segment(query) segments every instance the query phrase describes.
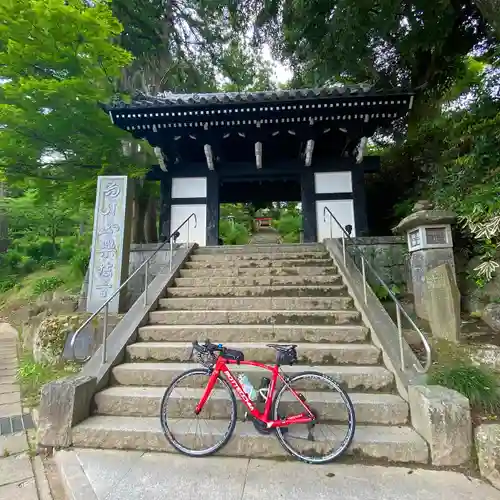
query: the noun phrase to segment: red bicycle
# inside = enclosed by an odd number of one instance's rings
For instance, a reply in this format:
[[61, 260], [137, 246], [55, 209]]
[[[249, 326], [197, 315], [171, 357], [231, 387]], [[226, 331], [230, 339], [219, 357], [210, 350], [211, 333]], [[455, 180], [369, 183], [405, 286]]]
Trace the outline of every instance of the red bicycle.
[[[355, 412], [349, 396], [336, 381], [321, 373], [309, 371], [289, 377], [280, 370], [282, 365], [292, 365], [297, 362], [296, 345], [267, 344], [276, 351], [276, 364], [272, 366], [252, 361], [245, 361], [243, 352], [225, 347], [221, 344], [212, 344], [207, 340], [204, 345], [194, 341], [190, 359], [195, 351], [199, 361], [205, 367], [188, 370], [175, 378], [165, 392], [161, 404], [161, 423], [165, 436], [175, 449], [189, 456], [198, 457], [213, 454], [228, 443], [235, 429], [237, 418], [236, 392], [257, 431], [262, 434], [275, 433], [281, 445], [291, 454], [302, 461], [318, 464], [333, 461], [345, 452], [353, 439], [355, 428]], [[271, 379], [263, 377], [257, 391], [245, 373], [235, 377], [227, 365], [238, 365], [238, 371], [243, 366], [262, 368], [271, 372]], [[327, 430], [340, 432], [340, 438], [335, 438], [336, 444], [329, 446]], [[205, 444], [209, 436], [215, 437], [215, 444]], [[321, 389], [313, 389], [314, 384], [320, 382], [325, 386]], [[180, 429], [177, 434], [172, 427], [180, 422]], [[292, 445], [292, 441], [304, 446], [301, 450]], [[225, 418], [229, 418], [229, 422], [221, 427]], [[297, 409], [287, 412], [294, 404]], [[202, 424], [203, 417], [208, 420]], [[200, 436], [194, 433], [200, 431]]]

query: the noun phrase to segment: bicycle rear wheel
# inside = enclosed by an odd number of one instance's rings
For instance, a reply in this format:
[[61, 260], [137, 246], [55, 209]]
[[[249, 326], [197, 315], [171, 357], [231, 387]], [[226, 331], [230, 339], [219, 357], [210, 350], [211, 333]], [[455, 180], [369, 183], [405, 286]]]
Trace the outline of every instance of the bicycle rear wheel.
[[318, 372], [304, 372], [289, 379], [279, 390], [273, 403], [273, 420], [282, 419], [305, 412], [304, 405], [291, 393], [290, 388], [304, 395], [308, 405], [316, 416], [316, 422], [312, 424], [295, 424], [281, 428], [276, 428], [276, 436], [282, 446], [292, 455], [305, 462], [316, 464], [328, 463], [341, 456], [347, 449], [351, 443], [355, 432], [355, 414], [353, 405], [348, 395], [336, 381]]
[[167, 439], [174, 448], [184, 454], [194, 457], [207, 456], [214, 453], [227, 444], [235, 428], [237, 417], [237, 411], [236, 400], [231, 387], [226, 380], [219, 377], [209, 399], [205, 404], [202, 411], [196, 416], [195, 409], [203, 394], [211, 373], [208, 369], [199, 368], [186, 371], [175, 378], [167, 389], [162, 399], [160, 411], [160, 418], [163, 431]]

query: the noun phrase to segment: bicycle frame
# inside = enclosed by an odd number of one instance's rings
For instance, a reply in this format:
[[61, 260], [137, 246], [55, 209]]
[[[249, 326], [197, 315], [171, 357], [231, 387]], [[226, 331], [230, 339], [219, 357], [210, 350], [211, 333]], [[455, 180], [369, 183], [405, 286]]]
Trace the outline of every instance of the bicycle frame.
[[[294, 424], [303, 424], [311, 422], [316, 418], [305, 401], [302, 400], [297, 392], [290, 387], [289, 388], [293, 395], [302, 405], [307, 413], [303, 413], [290, 416], [284, 419], [272, 420], [269, 417], [278, 379], [287, 384], [279, 369], [279, 365], [272, 366], [252, 361], [242, 361], [238, 363], [237, 361], [225, 359], [221, 354], [217, 359], [215, 366], [207, 384], [206, 388], [195, 410], [197, 415], [201, 412], [206, 402], [210, 396], [220, 374], [224, 375], [231, 386], [253, 417], [258, 420], [266, 424], [268, 428], [285, 427]], [[236, 377], [232, 373], [227, 365], [236, 364], [259, 367], [272, 373], [272, 377], [266, 399], [264, 411], [261, 413], [246, 393]]]

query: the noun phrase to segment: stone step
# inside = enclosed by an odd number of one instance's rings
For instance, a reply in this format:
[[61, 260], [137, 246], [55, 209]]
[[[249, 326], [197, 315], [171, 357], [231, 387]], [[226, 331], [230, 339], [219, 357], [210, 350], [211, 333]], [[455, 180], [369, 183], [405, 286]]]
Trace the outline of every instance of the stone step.
[[219, 277], [213, 276], [209, 277], [189, 278], [177, 278], [174, 284], [178, 287], [203, 287], [207, 286], [214, 287], [242, 287], [265, 286], [296, 286], [300, 287], [307, 286], [342, 286], [342, 279], [340, 275], [328, 275], [306, 276], [297, 275], [283, 276], [260, 276], [227, 277]]
[[353, 299], [350, 297], [236, 297], [221, 297], [209, 298], [205, 297], [203, 298], [174, 298], [160, 299], [160, 308], [165, 310], [188, 311], [194, 310], [207, 311], [215, 311], [219, 310], [230, 311], [236, 310], [240, 311], [255, 310], [345, 310], [353, 308]]
[[[159, 417], [136, 417], [94, 416], [75, 426], [72, 430], [73, 446], [109, 449], [124, 449], [150, 451], [174, 451], [165, 438], [162, 431]], [[353, 441], [347, 453], [366, 458], [379, 459], [402, 463], [427, 463], [429, 457], [427, 443], [411, 427], [399, 427], [359, 425], [356, 429]], [[233, 437], [223, 449], [218, 451], [218, 455], [258, 458], [274, 458], [281, 459], [290, 457], [273, 435], [264, 436], [258, 433], [251, 422], [238, 422]], [[194, 421], [180, 419], [175, 428], [176, 433], [194, 433], [197, 426]], [[206, 430], [215, 437], [225, 426], [225, 422], [213, 421], [212, 428]], [[209, 420], [206, 425], [212, 425]]]
[[[292, 375], [308, 371], [318, 371], [338, 381], [349, 390], [368, 391], [381, 391], [388, 392], [393, 388], [394, 375], [383, 366], [350, 366], [346, 365], [338, 366], [333, 365], [317, 366], [295, 365], [283, 367], [283, 372]], [[142, 362], [138, 363], [125, 363], [118, 365], [112, 369], [112, 380], [119, 385], [144, 386], [168, 386], [174, 378], [185, 371], [194, 368], [198, 368], [202, 365], [195, 363], [157, 363]], [[241, 372], [246, 374], [254, 386], [259, 387], [262, 376], [267, 376], [265, 371], [259, 367], [231, 365], [231, 371], [237, 374]], [[204, 385], [200, 379], [200, 385]]]
[[189, 311], [169, 310], [160, 310], [149, 313], [149, 324], [181, 325], [219, 325], [223, 324], [236, 325], [259, 325], [272, 324], [283, 325], [287, 324], [306, 325], [336, 325], [359, 324], [361, 319], [360, 313], [355, 310], [249, 310], [210, 311], [194, 310]]
[[285, 343], [314, 342], [347, 343], [364, 342], [368, 340], [369, 329], [361, 325], [315, 326], [289, 325], [183, 325], [179, 326], [171, 325], [147, 325], [139, 329], [138, 340], [143, 341], [154, 341], [158, 342], [165, 341], [191, 342], [204, 336], [203, 341], [208, 338], [217, 343], [258, 341], [263, 342], [281, 342]]
[[211, 277], [217, 278], [228, 277], [234, 278], [239, 277], [251, 277], [256, 276], [260, 277], [289, 276], [298, 276], [302, 277], [332, 275], [338, 275], [337, 268], [333, 266], [317, 266], [309, 267], [305, 266], [287, 267], [266, 267], [262, 268], [250, 267], [196, 268], [185, 268], [180, 270], [180, 277], [190, 278]]
[[321, 244], [314, 243], [310, 244], [272, 244], [238, 245], [216, 246], [199, 247], [195, 252], [196, 255], [205, 254], [246, 254], [251, 253], [251, 254], [263, 252], [264, 253], [280, 253], [287, 252], [296, 253], [301, 252], [306, 253], [310, 252], [325, 251], [325, 247]]
[[[325, 365], [329, 364], [346, 365], [352, 364], [359, 365], [373, 365], [379, 362], [380, 350], [371, 344], [340, 344], [318, 343], [298, 344], [297, 351], [299, 363]], [[129, 361], [153, 361], [186, 362], [190, 361], [192, 342], [138, 342], [127, 346], [126, 350]], [[243, 351], [246, 360], [268, 363], [274, 363], [276, 359], [276, 351], [262, 343], [245, 343], [237, 342], [226, 346], [230, 348]], [[198, 336], [197, 340], [204, 341], [205, 339]]]
[[335, 285], [333, 286], [215, 286], [211, 286], [185, 287], [175, 287], [167, 289], [167, 297], [172, 298], [220, 297], [322, 297], [343, 296], [347, 295], [347, 287]]
[[235, 261], [237, 260], [241, 262], [256, 261], [282, 260], [311, 259], [324, 259], [331, 260], [331, 257], [329, 253], [323, 250], [324, 251], [308, 252], [270, 252], [266, 253], [262, 252], [252, 253], [220, 253], [204, 254], [194, 253], [191, 257], [191, 261], [212, 262], [217, 262], [226, 263], [229, 261]]
[[[96, 394], [95, 401], [97, 408], [96, 413], [103, 415], [150, 417], [159, 417], [161, 400], [167, 387], [144, 387], [114, 386], [106, 389]], [[387, 394], [351, 393], [350, 397], [355, 407], [356, 423], [364, 423], [394, 425], [403, 425], [407, 423], [409, 411], [407, 403], [398, 395]], [[339, 395], [332, 392], [317, 392], [305, 391], [304, 395], [313, 408], [324, 418], [326, 416], [336, 421], [345, 420], [346, 415], [345, 407]], [[174, 390], [172, 397], [175, 402], [170, 408], [170, 417], [187, 417], [203, 393], [204, 389], [186, 388]], [[229, 408], [227, 394], [224, 390], [215, 389], [212, 393], [204, 408], [204, 415], [209, 419], [226, 418]], [[243, 420], [246, 409], [238, 398], [238, 419]], [[293, 401], [292, 395], [285, 395], [284, 400]]]
[[331, 266], [334, 270], [335, 268], [331, 259], [295, 259], [244, 261], [238, 260], [220, 261], [188, 261], [183, 265], [187, 269], [207, 269], [236, 268], [240, 269], [253, 268], [266, 268], [301, 267], [320, 267]]

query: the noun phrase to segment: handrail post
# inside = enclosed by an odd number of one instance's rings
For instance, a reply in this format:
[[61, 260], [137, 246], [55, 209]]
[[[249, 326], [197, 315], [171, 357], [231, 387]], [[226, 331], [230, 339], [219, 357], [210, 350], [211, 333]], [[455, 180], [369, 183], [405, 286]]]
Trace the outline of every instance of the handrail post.
[[367, 283], [366, 272], [365, 261], [364, 256], [361, 256], [362, 272], [363, 283], [364, 293], [364, 300], [366, 304], [367, 302]]
[[149, 260], [147, 260], [145, 264], [144, 284], [144, 306], [147, 306], [147, 296], [148, 284], [149, 264]]
[[171, 234], [169, 245], [170, 245], [169, 254], [169, 270], [172, 271], [173, 250], [173, 243], [172, 241], [173, 237]]
[[187, 224], [187, 246], [189, 249], [190, 237], [190, 219], [188, 219]]
[[346, 263], [346, 245], [344, 233], [342, 231], [342, 246], [343, 256], [343, 260], [344, 266]]
[[108, 311], [109, 303], [106, 303], [105, 307], [105, 311], [103, 325], [103, 332], [102, 353], [102, 364], [105, 364], [107, 360], [107, 341], [108, 319]]
[[401, 313], [399, 305], [396, 303], [397, 328], [398, 329], [399, 341], [400, 350], [401, 368], [404, 373], [405, 370], [404, 354], [403, 341], [402, 326]]

